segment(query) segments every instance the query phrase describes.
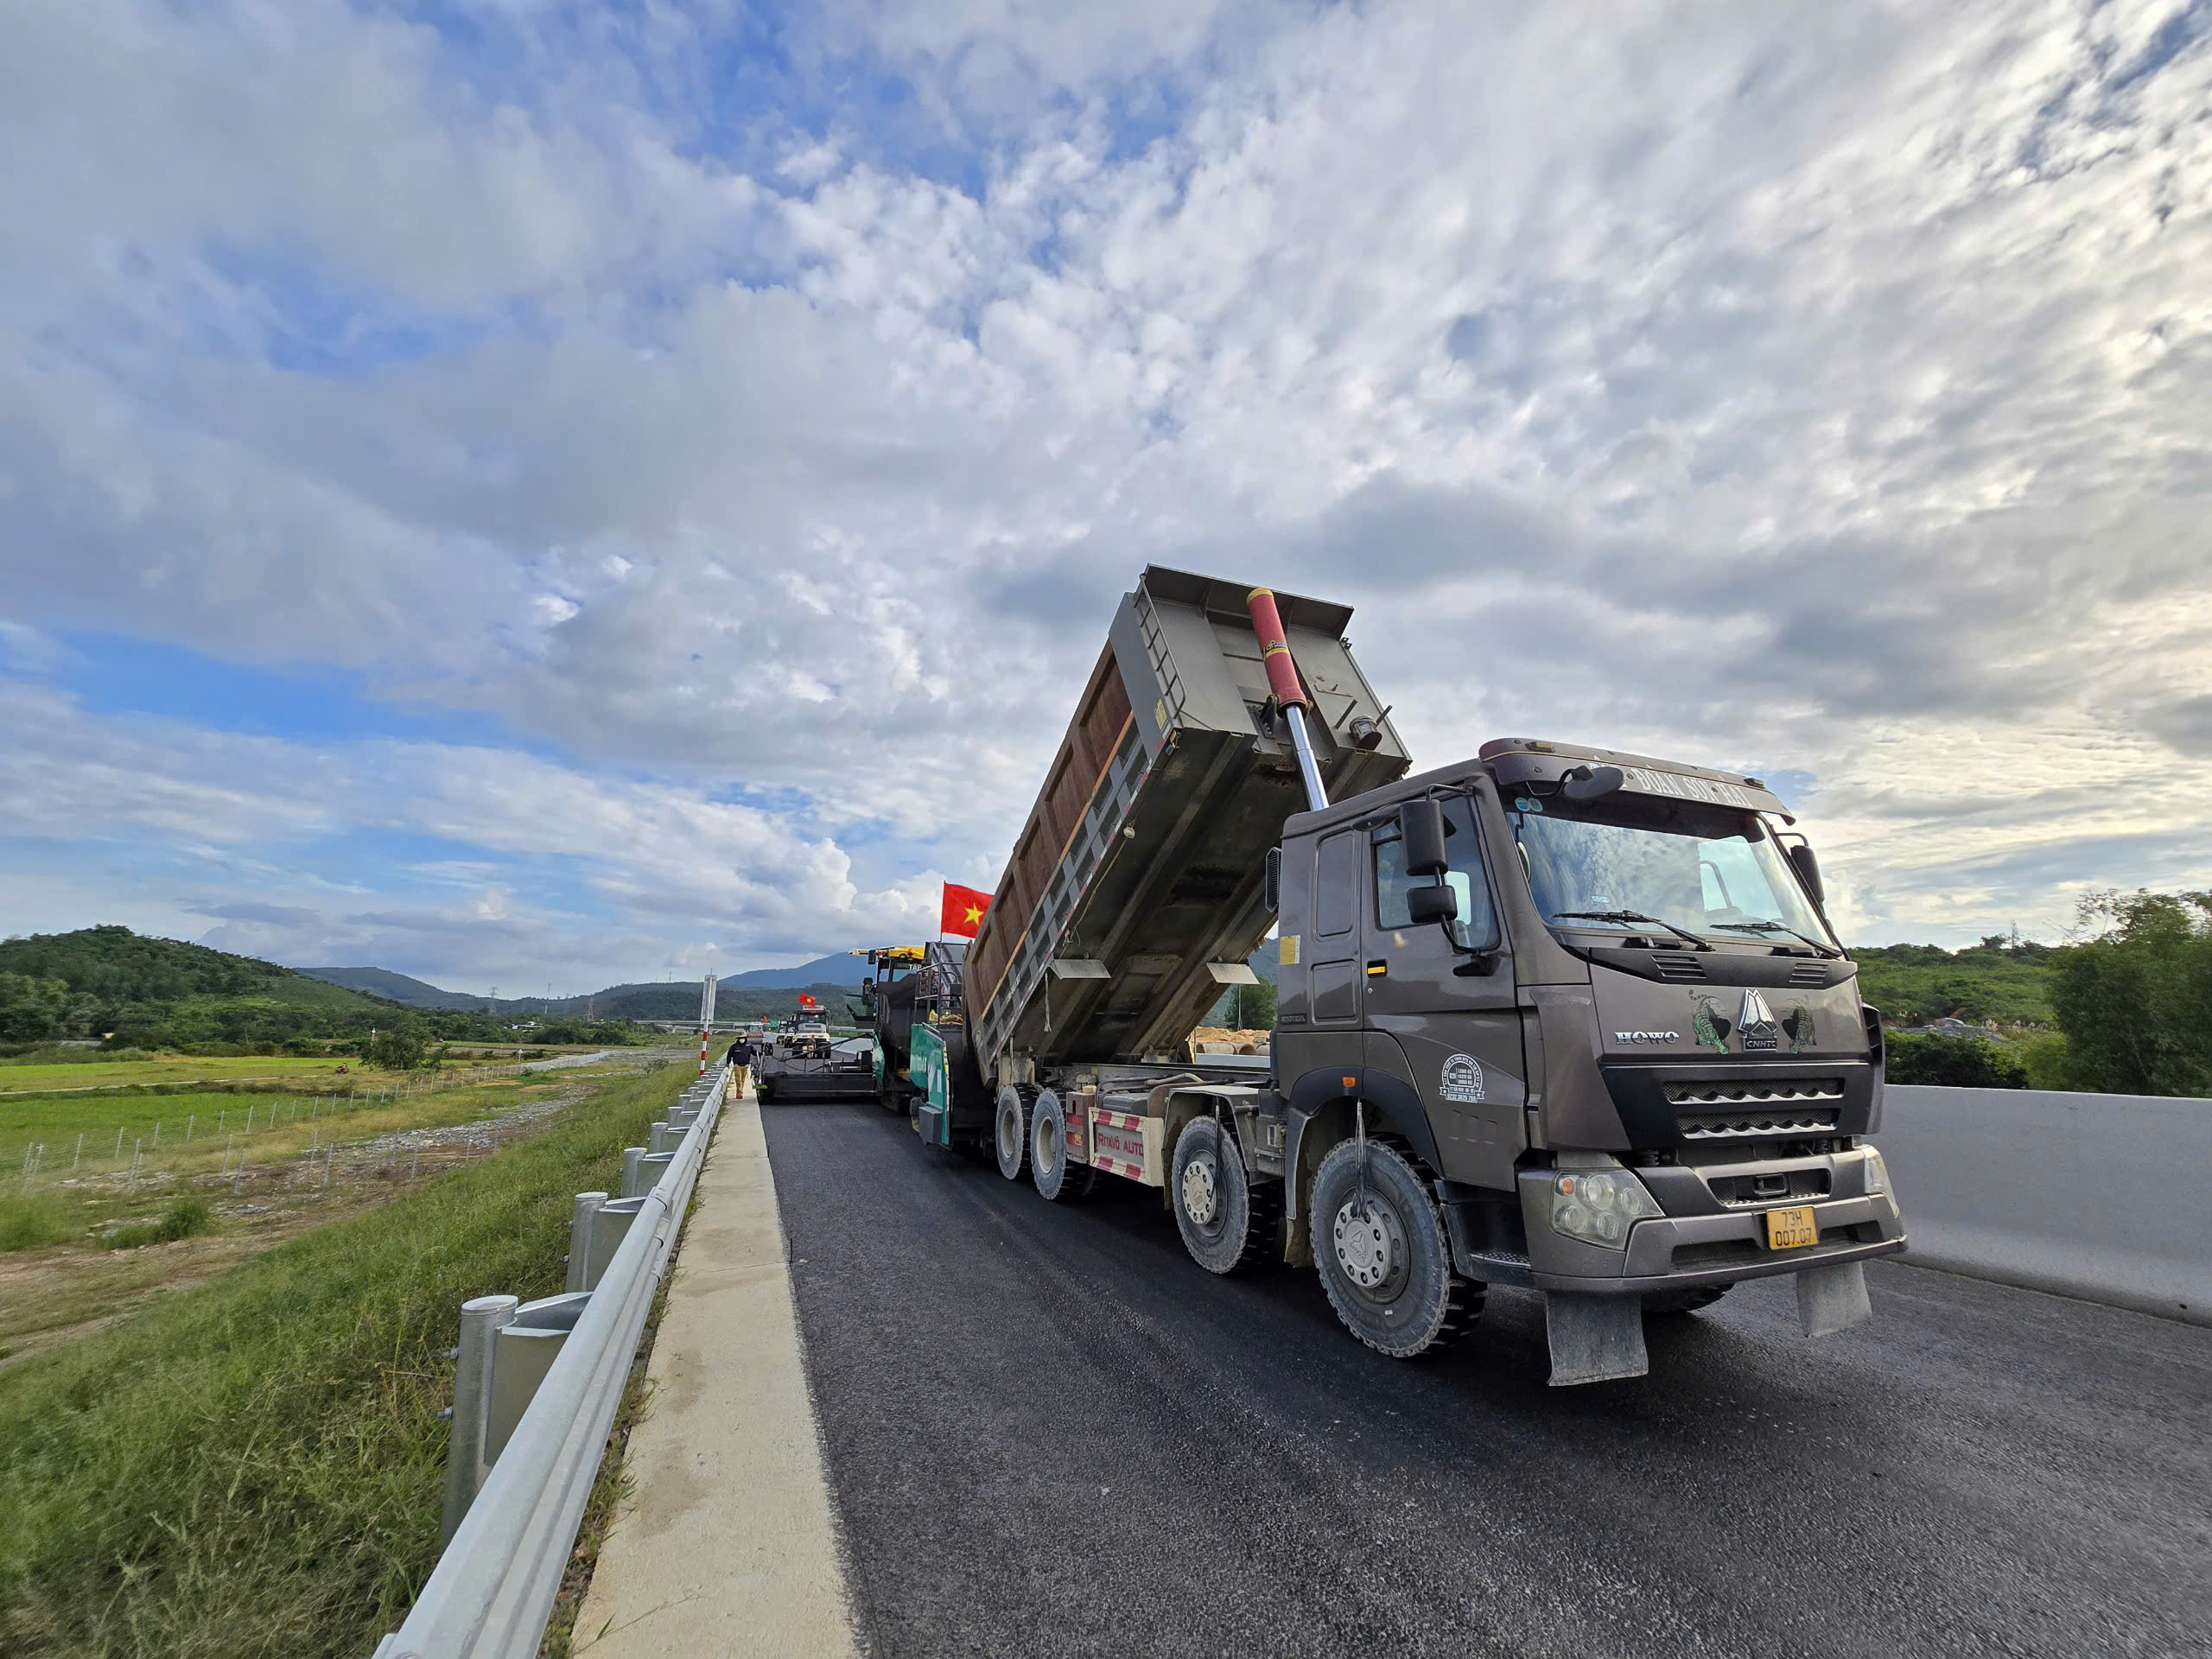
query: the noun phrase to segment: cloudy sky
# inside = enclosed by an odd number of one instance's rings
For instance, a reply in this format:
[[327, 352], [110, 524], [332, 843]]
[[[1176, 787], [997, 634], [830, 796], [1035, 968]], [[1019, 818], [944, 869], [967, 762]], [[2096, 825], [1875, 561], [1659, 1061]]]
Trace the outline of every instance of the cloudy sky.
[[1354, 645], [1424, 766], [1505, 733], [1573, 738], [1758, 772], [1803, 804], [1850, 939], [1961, 941], [2010, 925], [2055, 937], [2085, 886], [2212, 886], [2212, 4], [2195, 0], [1692, 5], [830, 0], [814, 6], [525, 0], [0, 0], [0, 931], [118, 922], [298, 963], [370, 963], [507, 995], [782, 963], [920, 931], [944, 876], [989, 887], [1121, 591], [1148, 560], [1263, 581], [1354, 603]]

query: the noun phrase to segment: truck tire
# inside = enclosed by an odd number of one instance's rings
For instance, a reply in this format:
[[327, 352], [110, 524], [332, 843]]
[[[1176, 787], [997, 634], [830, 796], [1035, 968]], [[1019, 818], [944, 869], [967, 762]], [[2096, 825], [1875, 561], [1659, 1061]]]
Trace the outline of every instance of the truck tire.
[[1671, 1291], [1648, 1293], [1643, 1298], [1643, 1312], [1648, 1315], [1686, 1315], [1710, 1306], [1720, 1300], [1732, 1287], [1722, 1285]]
[[1455, 1274], [1443, 1217], [1426, 1179], [1402, 1148], [1372, 1135], [1366, 1139], [1365, 1207], [1361, 1209], [1360, 1142], [1350, 1139], [1338, 1143], [1325, 1158], [1314, 1179], [1308, 1219], [1311, 1249], [1328, 1298], [1345, 1327], [1367, 1345], [1391, 1357], [1408, 1358], [1446, 1345], [1475, 1321], [1485, 1288]]
[[1031, 1113], [1039, 1090], [1033, 1085], [1002, 1085], [998, 1091], [994, 1117], [994, 1137], [998, 1170], [1007, 1180], [1019, 1180], [1028, 1160]]
[[1246, 1270], [1268, 1257], [1274, 1247], [1281, 1210], [1281, 1185], [1251, 1181], [1233, 1137], [1215, 1118], [1194, 1118], [1178, 1138], [1170, 1171], [1167, 1196], [1184, 1243], [1192, 1259], [1212, 1274], [1225, 1275]]
[[1065, 1203], [1077, 1201], [1090, 1194], [1096, 1172], [1088, 1164], [1073, 1164], [1067, 1155], [1066, 1109], [1056, 1092], [1047, 1088], [1038, 1092], [1030, 1116], [1029, 1149], [1032, 1179], [1038, 1191], [1048, 1201]]

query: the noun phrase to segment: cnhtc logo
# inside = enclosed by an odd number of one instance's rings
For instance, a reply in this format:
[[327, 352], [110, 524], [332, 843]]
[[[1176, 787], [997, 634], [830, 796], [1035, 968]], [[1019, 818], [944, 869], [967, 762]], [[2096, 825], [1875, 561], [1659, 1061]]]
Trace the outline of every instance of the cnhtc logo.
[[1754, 988], [1745, 993], [1738, 1020], [1743, 1049], [1748, 1052], [1777, 1050], [1778, 1046], [1778, 1024], [1760, 993]]

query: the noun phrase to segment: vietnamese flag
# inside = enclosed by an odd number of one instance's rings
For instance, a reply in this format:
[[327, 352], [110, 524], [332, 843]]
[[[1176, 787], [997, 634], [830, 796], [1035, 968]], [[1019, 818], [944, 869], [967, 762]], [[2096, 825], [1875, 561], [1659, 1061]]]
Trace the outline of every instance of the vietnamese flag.
[[975, 938], [991, 901], [990, 894], [963, 886], [947, 882], [944, 884], [940, 925], [941, 933]]

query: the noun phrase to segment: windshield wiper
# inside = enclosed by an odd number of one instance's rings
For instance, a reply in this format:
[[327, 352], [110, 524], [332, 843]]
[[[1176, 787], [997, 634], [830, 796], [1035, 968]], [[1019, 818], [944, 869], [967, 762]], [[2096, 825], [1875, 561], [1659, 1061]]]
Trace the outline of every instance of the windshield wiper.
[[1808, 945], [1821, 957], [1828, 959], [1840, 959], [1845, 953], [1825, 947], [1818, 942], [1776, 919], [1758, 922], [1721, 923], [1709, 924], [1717, 930], [1758, 931], [1783, 931]]
[[1614, 910], [1604, 912], [1554, 912], [1551, 920], [1586, 919], [1618, 923], [1640, 922], [1664, 927], [1700, 950], [1710, 950], [1715, 948], [1711, 942], [1661, 918], [1629, 910]]

